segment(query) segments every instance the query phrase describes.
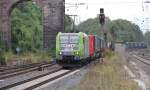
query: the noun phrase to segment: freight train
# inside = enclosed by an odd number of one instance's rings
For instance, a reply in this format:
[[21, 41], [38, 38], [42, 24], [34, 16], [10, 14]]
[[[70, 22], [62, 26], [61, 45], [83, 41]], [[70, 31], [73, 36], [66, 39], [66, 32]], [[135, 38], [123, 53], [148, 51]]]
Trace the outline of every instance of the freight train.
[[104, 39], [99, 37], [95, 35], [88, 35], [82, 32], [74, 33], [63, 33], [59, 32], [56, 37], [56, 62], [61, 65], [66, 67], [67, 66], [79, 66], [77, 65], [81, 66], [87, 63], [89, 63], [89, 62], [99, 58], [102, 57], [104, 48], [105, 48], [105, 41]]
[[146, 43], [142, 42], [126, 42], [124, 45], [126, 50], [133, 49], [146, 49], [148, 47]]

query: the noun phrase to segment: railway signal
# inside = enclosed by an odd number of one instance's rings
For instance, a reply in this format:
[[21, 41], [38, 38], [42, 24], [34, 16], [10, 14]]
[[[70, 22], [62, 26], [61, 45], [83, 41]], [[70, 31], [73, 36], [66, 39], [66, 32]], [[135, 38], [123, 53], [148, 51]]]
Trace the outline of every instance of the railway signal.
[[102, 8], [100, 8], [99, 21], [101, 25], [104, 25], [105, 23], [105, 18], [104, 9]]
[[[105, 31], [104, 30], [105, 19], [104, 8], [100, 8], [99, 21], [100, 25], [101, 23], [101, 28], [103, 33], [105, 42], [107, 42], [107, 32]], [[107, 43], [106, 44], [107, 46]]]

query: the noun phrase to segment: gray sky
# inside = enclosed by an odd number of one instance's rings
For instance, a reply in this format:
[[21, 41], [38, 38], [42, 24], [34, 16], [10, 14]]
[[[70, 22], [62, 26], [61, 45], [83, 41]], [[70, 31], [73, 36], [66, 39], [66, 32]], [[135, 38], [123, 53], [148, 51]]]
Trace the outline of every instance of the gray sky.
[[[83, 21], [89, 18], [93, 18], [97, 16], [98, 13], [99, 15], [99, 10], [100, 8], [104, 8], [105, 15], [109, 17], [112, 20], [121, 18], [122, 19], [126, 19], [133, 22], [137, 24], [142, 28], [140, 29], [150, 29], [150, 24], [149, 20], [150, 16], [150, 4], [142, 3], [143, 2], [146, 0], [142, 0], [126, 0], [65, 0], [66, 2], [66, 14], [76, 14], [80, 16], [80, 21]], [[85, 5], [80, 5], [77, 7], [71, 7], [74, 6], [69, 4], [75, 4], [77, 3], [85, 3]], [[143, 10], [144, 8], [144, 12]], [[144, 19], [144, 23], [143, 21]]]

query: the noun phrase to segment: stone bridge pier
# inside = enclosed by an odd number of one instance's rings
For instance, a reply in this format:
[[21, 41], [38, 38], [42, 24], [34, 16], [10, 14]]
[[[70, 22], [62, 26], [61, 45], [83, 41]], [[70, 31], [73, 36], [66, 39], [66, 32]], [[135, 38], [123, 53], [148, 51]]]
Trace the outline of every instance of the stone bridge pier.
[[[55, 37], [57, 33], [61, 31], [62, 33], [64, 30], [64, 24], [65, 8], [65, 0], [30, 0], [32, 1], [36, 4], [42, 8], [43, 18], [43, 47], [46, 51], [47, 50], [54, 47], [52, 46], [55, 42]], [[19, 3], [23, 1], [30, 1], [28, 0], [0, 0], [0, 30], [1, 34], [0, 37], [2, 41], [7, 48], [11, 48], [11, 29], [10, 14], [14, 7]]]

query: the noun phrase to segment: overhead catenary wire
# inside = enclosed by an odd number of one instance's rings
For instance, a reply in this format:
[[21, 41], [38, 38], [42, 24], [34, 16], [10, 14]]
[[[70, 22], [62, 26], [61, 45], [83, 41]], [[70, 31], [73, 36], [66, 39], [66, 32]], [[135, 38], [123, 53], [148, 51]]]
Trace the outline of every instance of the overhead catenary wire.
[[[122, 5], [122, 7], [126, 6], [137, 7], [137, 6], [141, 7], [141, 9], [139, 8], [141, 10], [141, 14], [139, 15], [141, 15], [139, 19], [138, 17], [138, 22], [136, 19], [136, 23], [141, 26], [141, 28], [142, 30], [144, 26], [144, 30], [149, 30], [148, 26], [147, 28], [148, 25], [145, 25], [148, 20], [150, 20], [150, 19], [146, 19], [146, 16], [145, 15], [149, 8], [144, 7], [147, 5], [150, 5], [150, 1], [148, 0], [142, 0], [140, 1], [114, 1], [112, 2], [108, 1], [104, 1], [92, 2], [94, 1], [88, 2], [88, 1], [84, 4], [86, 5], [86, 9], [84, 10], [88, 10], [89, 8], [101, 6], [99, 7], [108, 7], [106, 6], [118, 7]], [[70, 3], [70, 5], [76, 4], [75, 5], [77, 4], [74, 3]], [[76, 0], [78, 4], [79, 2], [80, 4], [80, 1]], [[70, 6], [68, 4], [65, 6]], [[80, 7], [76, 7], [78, 8]], [[77, 9], [79, 10], [81, 9]], [[133, 18], [135, 18], [134, 16]]]
[[[78, 11], [76, 10], [80, 7], [78, 6], [83, 6], [87, 4], [82, 2], [78, 2], [76, 3], [65, 3], [66, 13], [67, 14], [73, 19], [75, 25], [76, 23], [76, 25], [79, 24], [81, 22], [80, 17], [81, 16], [77, 14]], [[75, 14], [70, 14], [70, 15], [66, 12], [71, 11], [71, 9], [74, 9]], [[87, 7], [87, 6], [86, 5], [86, 7]]]

